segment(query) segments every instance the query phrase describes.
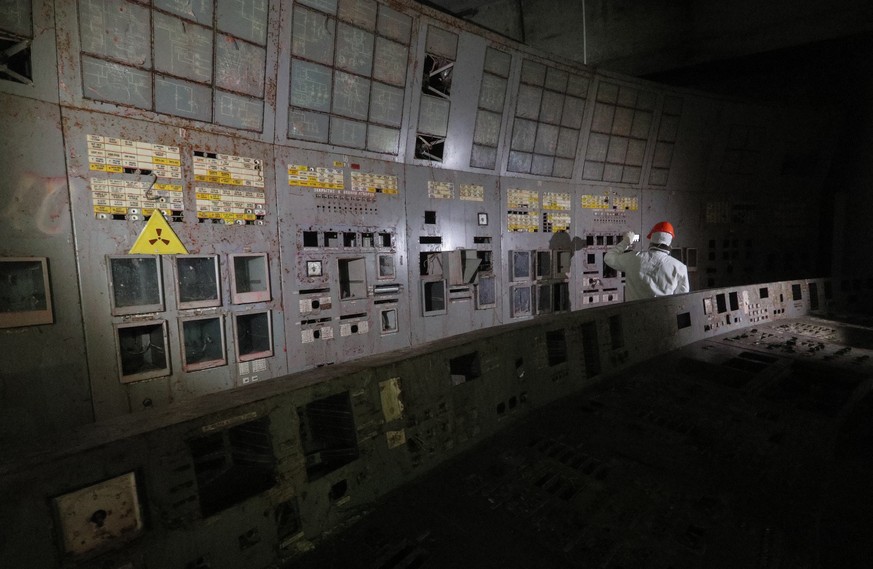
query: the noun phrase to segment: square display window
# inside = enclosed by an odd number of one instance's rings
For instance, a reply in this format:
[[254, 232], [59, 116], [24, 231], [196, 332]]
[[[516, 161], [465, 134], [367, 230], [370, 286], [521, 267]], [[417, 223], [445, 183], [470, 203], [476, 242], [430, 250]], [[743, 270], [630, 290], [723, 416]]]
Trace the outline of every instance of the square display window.
[[219, 316], [181, 320], [180, 324], [183, 347], [183, 369], [188, 372], [226, 365], [227, 361], [224, 328], [224, 320]]
[[235, 314], [234, 324], [235, 342], [237, 348], [238, 362], [247, 361], [273, 356], [273, 345], [271, 315], [270, 311], [252, 313]]
[[122, 315], [160, 311], [164, 311], [163, 294], [161, 283], [159, 256], [135, 256], [112, 257], [108, 258], [111, 310], [113, 315]]
[[537, 278], [547, 278], [551, 276], [551, 251], [536, 251], [536, 274]]
[[126, 383], [170, 375], [170, 361], [167, 350], [168, 343], [166, 321], [161, 321], [142, 322], [121, 324], [116, 326], [117, 354], [121, 382]]
[[537, 285], [537, 313], [547, 313], [552, 311], [552, 288], [550, 284]]
[[388, 255], [380, 254], [378, 257], [378, 274], [380, 279], [394, 279], [396, 275], [395, 270], [395, 260], [393, 255]]
[[483, 309], [494, 308], [496, 305], [496, 278], [493, 276], [481, 276], [475, 286], [476, 292], [476, 309]]
[[437, 280], [435, 281], [423, 281], [421, 284], [422, 306], [423, 316], [446, 314], [447, 310], [447, 303], [446, 280]]
[[511, 251], [510, 254], [512, 273], [512, 280], [529, 280], [531, 277], [531, 255], [530, 251]]
[[349, 259], [338, 259], [338, 273], [341, 299], [356, 299], [366, 297], [367, 291], [366, 282], [365, 259], [362, 257]]
[[176, 280], [177, 296], [180, 309], [186, 309], [219, 306], [221, 302], [219, 284], [219, 264], [217, 256], [176, 256]]
[[532, 286], [519, 286], [517, 287], [512, 287], [510, 299], [511, 303], [511, 315], [513, 318], [532, 315]]
[[389, 308], [380, 310], [380, 326], [382, 335], [396, 333], [398, 330], [398, 325], [397, 308]]
[[232, 290], [232, 303], [237, 304], [260, 302], [266, 302], [271, 299], [270, 292], [269, 271], [268, 258], [266, 254], [237, 254], [230, 256], [233, 275], [231, 280]]
[[0, 258], [0, 328], [5, 328], [53, 323], [52, 305], [48, 275], [47, 258]]

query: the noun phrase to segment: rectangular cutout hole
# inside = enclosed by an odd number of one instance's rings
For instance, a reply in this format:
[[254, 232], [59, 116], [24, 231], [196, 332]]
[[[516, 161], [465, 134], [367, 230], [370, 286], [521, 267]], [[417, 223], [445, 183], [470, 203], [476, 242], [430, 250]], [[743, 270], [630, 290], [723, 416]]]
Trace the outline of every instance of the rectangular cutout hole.
[[512, 288], [511, 293], [511, 317], [517, 317], [531, 315], [532, 313], [532, 286], [517, 286]]
[[479, 272], [489, 272], [493, 270], [492, 251], [488, 250], [483, 250], [481, 251], [476, 251], [476, 256], [479, 260]]
[[361, 258], [343, 259], [338, 259], [338, 271], [341, 299], [353, 299], [366, 297], [365, 259]]
[[802, 300], [802, 289], [800, 284], [792, 284], [792, 297], [794, 301], [798, 301]]
[[768, 287], [763, 287], [759, 288], [759, 298], [761, 299], [765, 299], [769, 297], [769, 291]]
[[614, 315], [609, 317], [609, 325], [611, 345], [613, 349], [618, 349], [624, 347], [624, 341], [622, 320], [620, 315]]
[[443, 276], [443, 254], [440, 252], [420, 252], [419, 257], [420, 275], [439, 276]]
[[691, 319], [690, 312], [685, 312], [677, 314], [677, 329], [682, 329], [690, 327], [692, 322]]
[[547, 313], [552, 311], [552, 298], [551, 294], [552, 290], [549, 284], [537, 286], [537, 313]]
[[379, 238], [381, 248], [392, 248], [392, 233], [382, 232], [384, 233], [379, 233]]
[[303, 247], [310, 248], [314, 247], [318, 247], [318, 231], [303, 231], [302, 238], [303, 236]]
[[565, 330], [548, 331], [546, 334], [546, 340], [548, 360], [548, 365], [551, 367], [567, 362], [567, 346], [565, 334]]
[[109, 257], [110, 275], [110, 286], [112, 293], [112, 310], [115, 315], [149, 312], [163, 310], [163, 298], [161, 284], [160, 269], [157, 256]]
[[423, 300], [422, 304], [424, 315], [444, 314], [446, 311], [446, 280], [439, 280], [437, 281], [428, 281], [422, 282], [422, 292]]
[[686, 248], [686, 264], [689, 269], [693, 269], [697, 268], [698, 262], [698, 252], [697, 248]]
[[729, 292], [729, 303], [731, 311], [735, 311], [739, 309], [738, 294], [737, 292]]
[[424, 220], [425, 224], [436, 224], [437, 220], [436, 211], [431, 211], [429, 210], [424, 212]]
[[275, 522], [277, 529], [278, 538], [280, 547], [282, 547], [284, 541], [296, 535], [302, 531], [302, 522], [300, 517], [299, 508], [296, 499], [291, 499], [278, 504], [275, 510]]
[[357, 234], [353, 232], [343, 232], [343, 246], [347, 248], [353, 248], [357, 246]]
[[569, 283], [565, 282], [560, 282], [558, 283], [553, 283], [552, 287], [553, 291], [552, 295], [553, 299], [553, 310], [557, 312], [561, 312], [570, 310], [570, 300]]
[[242, 255], [232, 255], [232, 267], [234, 275], [232, 282], [232, 302], [235, 304], [270, 301], [270, 289], [268, 260], [266, 254]]
[[236, 342], [239, 361], [248, 361], [273, 355], [272, 330], [270, 312], [236, 314], [235, 321]]
[[531, 253], [528, 251], [510, 251], [511, 258], [512, 280], [528, 280], [531, 276]]
[[49, 324], [53, 322], [52, 303], [48, 275], [48, 258], [0, 258], [0, 328]]
[[536, 251], [536, 276], [539, 278], [548, 277], [551, 273], [551, 251]]
[[727, 310], [726, 298], [724, 293], [716, 295], [717, 312], [720, 314], [726, 312]]
[[186, 371], [192, 371], [221, 366], [227, 364], [225, 346], [223, 321], [221, 317], [209, 317], [182, 321], [183, 353], [183, 366]]
[[179, 308], [183, 309], [207, 307], [220, 305], [218, 262], [217, 256], [176, 256], [177, 290], [179, 304]]
[[385, 254], [383, 255], [378, 255], [378, 274], [380, 279], [395, 279], [395, 263], [394, 256], [389, 254]]
[[481, 366], [479, 352], [477, 351], [453, 358], [449, 360], [450, 375], [454, 385], [458, 385], [477, 378], [481, 377]]
[[117, 331], [120, 369], [122, 381], [132, 381], [169, 375], [169, 361], [167, 355], [167, 335], [165, 322], [161, 321], [128, 326], [119, 327]]
[[415, 152], [415, 158], [437, 162], [442, 162], [445, 143], [445, 137], [439, 136], [435, 136], [422, 133], [418, 133], [416, 137]]
[[300, 441], [304, 451], [306, 471], [309, 481], [315, 481], [349, 463], [357, 459], [359, 454], [353, 409], [348, 391], [320, 399], [297, 409], [300, 425]]
[[496, 279], [494, 276], [480, 277], [476, 287], [477, 310], [478, 309], [492, 308], [496, 306]]
[[333, 248], [339, 247], [339, 236], [337, 232], [325, 232], [323, 236], [324, 238], [323, 243], [324, 247]]
[[211, 516], [273, 487], [275, 483], [275, 458], [272, 445], [268, 418], [264, 417], [226, 430], [188, 441], [196, 475], [201, 512], [204, 518]]
[[11, 81], [26, 85], [33, 85], [32, 62], [31, 54], [32, 40], [24, 37], [4, 32], [0, 37], [0, 53], [4, 54], [3, 64], [0, 68], [0, 79]]
[[817, 287], [817, 283], [808, 283], [809, 290], [810, 310], [817, 310], [819, 307], [819, 301]]
[[382, 334], [389, 334], [398, 332], [397, 308], [391, 308], [389, 309], [384, 309], [380, 311], [380, 328]]
[[366, 232], [361, 234], [361, 246], [364, 248], [371, 248], [375, 247], [374, 234], [370, 232]]

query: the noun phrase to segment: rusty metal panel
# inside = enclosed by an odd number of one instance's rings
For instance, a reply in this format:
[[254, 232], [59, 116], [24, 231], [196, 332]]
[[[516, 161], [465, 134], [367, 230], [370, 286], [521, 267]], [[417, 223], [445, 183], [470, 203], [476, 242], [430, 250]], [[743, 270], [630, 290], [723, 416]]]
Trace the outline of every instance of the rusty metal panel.
[[[175, 401], [275, 377], [286, 372], [284, 320], [281, 296], [280, 253], [271, 148], [261, 143], [175, 128], [169, 125], [72, 110], [64, 113], [69, 173], [73, 186], [73, 213], [84, 299], [94, 406], [98, 418], [166, 405]], [[164, 213], [171, 229], [190, 255], [143, 256], [134, 265], [129, 251], [145, 227], [145, 218], [156, 208]], [[197, 269], [215, 291], [216, 303], [206, 307], [179, 296], [192, 270]], [[214, 261], [204, 264], [180, 263], [193, 257]], [[206, 361], [205, 365], [191, 366], [189, 361]], [[200, 357], [208, 349], [210, 357]]]
[[578, 207], [575, 186], [559, 182], [550, 182], [519, 178], [502, 178], [500, 223], [503, 230], [503, 261], [506, 292], [502, 298], [504, 312], [509, 320], [525, 319], [540, 314], [547, 314], [579, 309], [574, 303], [574, 291], [578, 290], [579, 266], [579, 253], [582, 247], [582, 241], [579, 235], [585, 229], [575, 225], [573, 215]]
[[405, 221], [405, 178], [402, 167], [396, 164], [335, 154], [277, 149], [276, 180], [288, 188], [279, 192], [280, 241], [283, 247], [283, 278], [287, 284], [284, 291], [289, 333], [289, 369], [300, 369], [354, 359], [364, 354], [388, 351], [409, 345]]
[[624, 232], [631, 231], [644, 236], [648, 230], [643, 230], [641, 223], [643, 208], [641, 189], [609, 185], [585, 185], [578, 186], [578, 192], [574, 199], [577, 228], [574, 239], [576, 250], [574, 262], [579, 285], [576, 289], [574, 308], [587, 308], [601, 304], [618, 302], [623, 299], [624, 288], [622, 275], [603, 263], [603, 255], [619, 241]]
[[431, 168], [412, 166], [407, 168], [407, 216], [409, 267], [409, 295], [412, 317], [412, 339], [415, 344], [500, 324], [504, 321], [500, 298], [504, 291], [502, 252], [505, 245], [501, 235], [501, 218], [499, 208], [498, 177]]

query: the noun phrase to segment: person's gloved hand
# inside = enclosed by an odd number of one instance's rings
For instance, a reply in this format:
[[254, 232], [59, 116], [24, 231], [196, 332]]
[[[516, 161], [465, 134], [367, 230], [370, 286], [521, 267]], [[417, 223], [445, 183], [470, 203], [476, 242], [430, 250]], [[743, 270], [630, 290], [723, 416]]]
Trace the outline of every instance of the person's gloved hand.
[[624, 241], [628, 247], [632, 245], [639, 240], [639, 235], [638, 235], [632, 231], [628, 231], [623, 234], [622, 241]]

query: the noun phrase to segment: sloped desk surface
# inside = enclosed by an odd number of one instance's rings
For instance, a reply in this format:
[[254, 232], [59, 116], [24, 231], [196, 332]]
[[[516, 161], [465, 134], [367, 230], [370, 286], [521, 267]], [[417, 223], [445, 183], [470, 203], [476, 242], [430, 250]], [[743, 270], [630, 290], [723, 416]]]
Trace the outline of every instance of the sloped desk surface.
[[537, 411], [467, 453], [392, 493], [362, 514], [359, 521], [293, 563], [293, 567], [367, 567], [383, 569], [460, 567], [529, 568], [533, 567], [684, 568], [868, 567], [873, 554], [869, 531], [873, 524], [873, 490], [868, 483], [873, 464], [873, 330], [813, 317], [754, 326], [693, 344], [637, 365], [578, 394]]

